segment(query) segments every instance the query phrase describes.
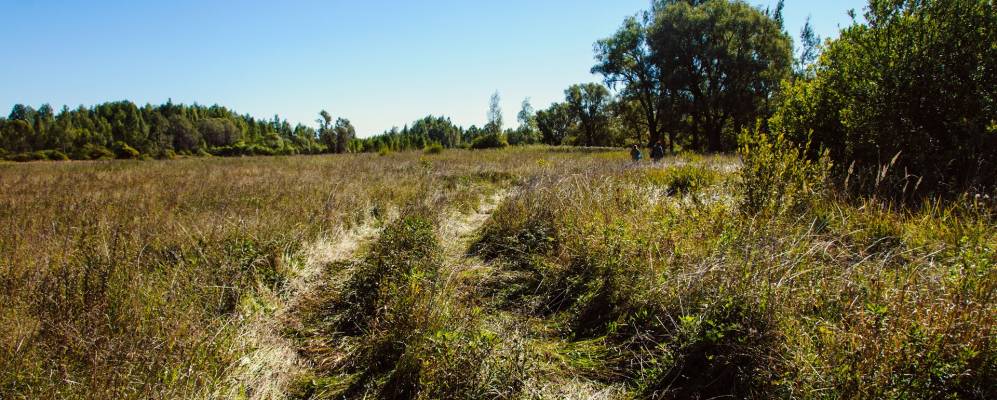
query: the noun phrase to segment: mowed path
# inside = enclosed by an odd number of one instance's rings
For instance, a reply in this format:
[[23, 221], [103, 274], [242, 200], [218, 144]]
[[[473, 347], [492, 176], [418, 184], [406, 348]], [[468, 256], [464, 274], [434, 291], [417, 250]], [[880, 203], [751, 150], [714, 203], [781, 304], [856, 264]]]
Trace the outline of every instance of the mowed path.
[[[228, 375], [220, 390], [208, 397], [259, 399], [286, 398], [290, 386], [296, 378], [310, 370], [309, 362], [300, 355], [295, 341], [283, 335], [286, 325], [295, 323], [294, 313], [297, 306], [321, 286], [346, 281], [352, 272], [352, 268], [331, 269], [326, 267], [335, 264], [347, 265], [361, 257], [366, 244], [375, 240], [380, 232], [380, 228], [394, 218], [389, 217], [386, 222], [373, 220], [361, 226], [326, 236], [307, 245], [304, 250], [304, 263], [296, 267], [292, 278], [287, 284], [283, 293], [275, 294], [271, 301], [277, 308], [272, 312], [261, 312], [248, 318], [236, 341], [244, 344], [249, 350]], [[475, 212], [466, 214], [451, 210], [438, 229], [444, 252], [444, 269], [451, 279], [467, 268], [474, 268], [477, 262], [466, 257], [465, 253], [476, 232], [486, 222], [497, 207], [508, 195], [508, 191], [500, 191], [483, 199]]]
[[235, 341], [244, 345], [248, 351], [230, 371], [219, 391], [207, 397], [220, 398], [270, 399], [285, 398], [289, 385], [295, 377], [308, 369], [307, 362], [301, 358], [293, 341], [282, 334], [285, 324], [292, 319], [290, 315], [301, 300], [307, 297], [324, 281], [332, 278], [327, 275], [327, 265], [352, 259], [363, 245], [377, 237], [380, 230], [376, 220], [368, 220], [365, 224], [351, 229], [339, 231], [322, 237], [304, 247], [304, 262], [291, 267], [290, 279], [285, 285], [281, 293], [270, 293], [271, 298], [263, 300], [273, 307], [272, 312], [262, 311], [249, 316]]

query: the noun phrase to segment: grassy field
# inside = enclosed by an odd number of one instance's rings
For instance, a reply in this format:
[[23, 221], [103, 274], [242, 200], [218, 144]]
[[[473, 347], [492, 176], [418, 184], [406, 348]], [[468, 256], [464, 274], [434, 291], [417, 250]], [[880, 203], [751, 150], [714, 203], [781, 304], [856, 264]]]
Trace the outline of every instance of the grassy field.
[[491, 151], [178, 160], [0, 164], [0, 398], [719, 398], [994, 398], [997, 393], [997, 225], [991, 212], [970, 199], [901, 211], [872, 199], [844, 198], [822, 184], [820, 166], [780, 166], [779, 158], [679, 155], [656, 165], [632, 166], [625, 153], [538, 147]]

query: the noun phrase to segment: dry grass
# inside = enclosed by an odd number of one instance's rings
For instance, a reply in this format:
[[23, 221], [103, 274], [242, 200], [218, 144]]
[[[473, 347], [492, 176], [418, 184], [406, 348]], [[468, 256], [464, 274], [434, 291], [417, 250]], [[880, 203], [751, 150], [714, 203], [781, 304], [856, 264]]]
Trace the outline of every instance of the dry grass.
[[0, 165], [0, 398], [382, 397], [387, 398], [707, 398], [715, 396], [805, 398], [993, 398], [997, 355], [997, 230], [992, 213], [969, 202], [928, 205], [917, 211], [897, 210], [872, 201], [842, 200], [829, 193], [779, 187], [793, 196], [792, 208], [770, 197], [752, 214], [743, 209], [745, 180], [734, 157], [681, 155], [656, 166], [631, 167], [624, 152], [575, 152], [565, 149], [531, 148], [488, 151], [373, 155]]

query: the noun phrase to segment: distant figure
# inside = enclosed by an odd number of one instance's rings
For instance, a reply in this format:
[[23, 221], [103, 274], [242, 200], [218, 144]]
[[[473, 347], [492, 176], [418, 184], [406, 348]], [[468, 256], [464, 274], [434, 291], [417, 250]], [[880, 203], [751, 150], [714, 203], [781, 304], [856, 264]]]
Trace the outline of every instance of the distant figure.
[[638, 163], [641, 161], [642, 157], [642, 153], [640, 149], [639, 150], [638, 145], [634, 144], [636, 145], [633, 145], [630, 153], [631, 155], [632, 160], [634, 163]]
[[663, 147], [660, 140], [653, 145], [651, 153], [651, 158], [655, 164], [662, 160], [665, 154]]

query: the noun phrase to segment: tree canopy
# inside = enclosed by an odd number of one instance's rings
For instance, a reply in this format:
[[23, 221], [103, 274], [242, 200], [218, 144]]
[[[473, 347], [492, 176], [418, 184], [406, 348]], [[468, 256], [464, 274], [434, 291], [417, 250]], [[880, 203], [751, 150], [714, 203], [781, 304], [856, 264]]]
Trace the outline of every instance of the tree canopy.
[[257, 119], [247, 115], [240, 115], [222, 106], [183, 105], [170, 102], [159, 106], [147, 105], [140, 107], [128, 101], [101, 103], [89, 108], [81, 106], [75, 109], [64, 108], [56, 114], [50, 105], [42, 105], [37, 110], [27, 105], [15, 105], [6, 119], [0, 118], [0, 156], [16, 160], [76, 158], [74, 159], [153, 157], [167, 158], [177, 154], [204, 154], [229, 155], [318, 153], [329, 149], [320, 142], [314, 129], [302, 125], [294, 126], [276, 116], [271, 119]]

